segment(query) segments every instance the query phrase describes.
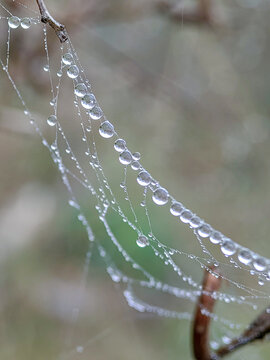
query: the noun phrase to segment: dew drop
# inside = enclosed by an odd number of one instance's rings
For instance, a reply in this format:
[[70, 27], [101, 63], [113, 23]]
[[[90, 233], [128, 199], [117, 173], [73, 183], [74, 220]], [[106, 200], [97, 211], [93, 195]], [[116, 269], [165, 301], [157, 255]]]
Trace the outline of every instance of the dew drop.
[[140, 163], [137, 161], [133, 161], [131, 164], [131, 168], [134, 170], [139, 170], [141, 167]]
[[126, 150], [124, 151], [119, 155], [119, 159], [120, 163], [124, 164], [125, 165], [129, 165], [132, 161], [133, 160], [132, 155], [130, 152], [131, 151]]
[[98, 120], [102, 118], [103, 114], [103, 112], [99, 106], [94, 106], [90, 111], [89, 113], [90, 117], [94, 120]]
[[153, 201], [158, 205], [164, 205], [168, 202], [169, 198], [169, 194], [167, 190], [163, 188], [158, 188], [154, 193], [152, 197]]
[[62, 62], [66, 65], [71, 65], [73, 61], [73, 57], [71, 53], [67, 53], [65, 54], [64, 54], [62, 58]]
[[193, 216], [189, 223], [192, 228], [198, 228], [202, 223], [202, 219], [197, 216]]
[[94, 105], [95, 107], [96, 100], [95, 96], [92, 94], [87, 94], [82, 98], [81, 103], [82, 105], [85, 109], [89, 110], [93, 109]]
[[85, 84], [83, 83], [79, 83], [75, 86], [74, 91], [75, 95], [82, 98], [83, 97], [87, 94], [87, 88]]
[[179, 216], [184, 209], [183, 205], [181, 203], [177, 202], [173, 202], [170, 208], [170, 213], [175, 216]]
[[151, 177], [149, 173], [146, 171], [141, 171], [138, 175], [137, 180], [138, 184], [142, 186], [147, 186], [149, 185], [151, 181]]
[[198, 228], [198, 235], [204, 238], [205, 238], [209, 237], [212, 231], [212, 230], [211, 226], [207, 224], [204, 224]]
[[242, 263], [246, 265], [248, 265], [252, 260], [252, 255], [250, 251], [245, 249], [242, 249], [238, 254], [238, 260]]
[[30, 18], [23, 18], [21, 21], [21, 27], [24, 29], [29, 29], [32, 23]]
[[52, 115], [48, 117], [47, 122], [49, 126], [55, 126], [57, 122], [57, 117], [54, 115]]
[[134, 160], [136, 161], [140, 160], [141, 156], [142, 155], [138, 152], [136, 152], [132, 154]]
[[221, 250], [222, 252], [225, 256], [229, 256], [233, 255], [236, 251], [236, 245], [229, 239], [225, 239], [227, 240], [224, 240], [221, 246]]
[[215, 231], [211, 233], [210, 240], [213, 244], [218, 244], [222, 241], [223, 237], [222, 233], [218, 232], [219, 231]]
[[47, 72], [49, 71], [49, 65], [45, 65], [43, 68], [44, 71]]
[[73, 79], [77, 78], [79, 74], [79, 70], [77, 66], [75, 65], [73, 65], [69, 67], [67, 71], [67, 74], [69, 78]]
[[254, 268], [258, 271], [264, 271], [266, 269], [266, 265], [267, 265], [264, 259], [262, 258], [257, 258], [253, 263]]
[[100, 135], [105, 138], [110, 138], [114, 135], [115, 131], [114, 130], [114, 126], [108, 121], [104, 121], [100, 126], [99, 131]]
[[9, 18], [8, 21], [8, 26], [11, 28], [15, 29], [19, 27], [20, 23], [20, 19], [17, 17], [15, 16], [13, 16]]
[[193, 216], [193, 214], [190, 210], [186, 210], [182, 212], [180, 216], [180, 220], [184, 223], [189, 223], [189, 222]]
[[140, 235], [137, 240], [136, 242], [139, 247], [142, 248], [143, 248], [149, 245], [149, 241], [147, 237], [143, 235]]
[[122, 139], [117, 139], [114, 144], [114, 148], [117, 152], [121, 152], [125, 150], [126, 146], [126, 141]]

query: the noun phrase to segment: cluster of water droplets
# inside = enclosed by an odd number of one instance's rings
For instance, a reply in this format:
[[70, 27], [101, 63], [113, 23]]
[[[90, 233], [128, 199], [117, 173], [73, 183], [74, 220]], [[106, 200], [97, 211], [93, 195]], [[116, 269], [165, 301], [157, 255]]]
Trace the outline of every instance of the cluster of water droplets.
[[20, 25], [21, 27], [21, 28], [25, 29], [25, 30], [30, 28], [31, 26], [39, 23], [39, 19], [35, 18], [27, 18], [29, 17], [22, 18], [22, 19], [16, 16], [12, 16], [8, 18], [8, 26], [12, 29], [17, 29]]

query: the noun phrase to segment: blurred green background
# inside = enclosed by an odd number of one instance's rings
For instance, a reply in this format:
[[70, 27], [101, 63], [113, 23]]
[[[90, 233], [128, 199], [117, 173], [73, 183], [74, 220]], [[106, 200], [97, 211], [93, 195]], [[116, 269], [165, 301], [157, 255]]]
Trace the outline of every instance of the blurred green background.
[[[143, 165], [180, 201], [210, 222], [213, 226], [241, 244], [269, 257], [269, 204], [270, 152], [269, 137], [270, 125], [269, 78], [270, 49], [269, 40], [270, 26], [269, 19], [270, 5], [267, 0], [219, 0], [212, 4], [214, 26], [173, 22], [164, 11], [157, 11], [156, 1], [93, 0], [59, 1], [47, 0], [48, 7], [58, 20], [66, 24], [73, 42], [103, 110], [130, 147], [141, 152]], [[2, 71], [0, 85], [0, 237], [1, 241], [0, 262], [0, 359], [89, 359], [93, 360], [152, 359], [192, 359], [190, 342], [191, 322], [160, 318], [139, 313], [129, 308], [123, 296], [120, 285], [112, 282], [94, 249], [87, 280], [82, 280], [85, 257], [88, 247], [88, 240], [74, 210], [67, 205], [67, 193], [47, 151], [23, 114], [18, 100]], [[48, 77], [41, 70], [46, 61], [41, 31], [21, 30], [11, 34], [11, 48], [10, 69], [20, 89], [31, 106], [31, 110], [42, 124], [48, 115]], [[194, 238], [178, 228], [171, 218], [164, 221], [164, 213], [155, 212], [152, 219], [156, 232], [163, 242], [190, 252], [196, 252]], [[159, 265], [151, 252], [142, 253], [126, 240], [129, 236], [125, 226], [119, 219], [112, 219], [112, 227], [126, 247], [145, 268], [154, 270], [157, 277], [166, 282], [172, 281], [172, 275]], [[227, 358], [236, 359], [269, 359], [270, 346], [266, 343], [249, 346]], [[103, 149], [103, 163], [112, 186], [119, 187], [119, 178], [115, 174], [115, 156], [99, 139], [97, 144]], [[92, 218], [93, 229], [123, 271], [130, 271], [104, 236], [99, 220]], [[29, 16], [30, 11], [10, 1], [0, 1], [19, 17]], [[5, 58], [7, 33], [5, 20], [1, 20], [0, 34], [1, 58]], [[51, 58], [57, 57], [59, 46], [54, 33], [49, 31], [49, 43]], [[62, 98], [62, 116], [68, 120], [72, 105], [68, 93]], [[203, 272], [190, 261], [185, 264], [185, 270], [200, 280]], [[186, 1], [179, 4], [184, 9], [189, 9], [197, 3]], [[178, 307], [178, 302], [165, 299], [162, 305]], [[179, 306], [192, 314], [194, 303]], [[36, 10], [34, 1], [24, 1], [27, 5]], [[225, 335], [217, 329], [215, 340]], [[152, 300], [159, 301], [158, 292]]]

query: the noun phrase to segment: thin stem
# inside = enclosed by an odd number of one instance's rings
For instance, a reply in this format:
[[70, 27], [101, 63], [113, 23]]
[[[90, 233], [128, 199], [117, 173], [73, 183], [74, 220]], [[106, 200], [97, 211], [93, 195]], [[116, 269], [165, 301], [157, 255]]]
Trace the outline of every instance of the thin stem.
[[[212, 359], [209, 347], [209, 333], [211, 321], [209, 314], [212, 314], [215, 303], [215, 299], [213, 298], [212, 294], [220, 288], [221, 282], [221, 277], [217, 273], [215, 266], [209, 269], [211, 271], [206, 271], [204, 276], [202, 288], [202, 293], [198, 301], [196, 308], [194, 320], [193, 333], [193, 348], [194, 356], [196, 360], [210, 360]], [[219, 277], [214, 276], [214, 271], [218, 276]]]
[[52, 17], [47, 8], [44, 2], [44, 0], [36, 0], [38, 6], [40, 11], [41, 17], [41, 21], [46, 24], [48, 24], [52, 27], [59, 39], [61, 43], [65, 42], [68, 38], [66, 30], [64, 25], [58, 22]]

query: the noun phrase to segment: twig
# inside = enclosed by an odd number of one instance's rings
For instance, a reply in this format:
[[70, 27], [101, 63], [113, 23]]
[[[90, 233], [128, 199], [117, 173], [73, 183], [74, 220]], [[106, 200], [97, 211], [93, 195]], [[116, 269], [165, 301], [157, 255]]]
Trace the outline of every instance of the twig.
[[213, 298], [212, 294], [220, 288], [221, 282], [221, 276], [215, 277], [212, 272], [217, 272], [213, 266], [210, 271], [206, 271], [204, 276], [202, 293], [198, 301], [195, 314], [193, 330], [193, 350], [196, 360], [210, 360], [212, 359], [208, 343], [209, 343], [209, 332], [211, 321], [211, 319], [208, 314], [212, 314], [215, 303], [215, 299]]
[[61, 43], [65, 42], [68, 38], [66, 30], [64, 25], [58, 22], [52, 17], [47, 8], [44, 2], [44, 0], [36, 0], [38, 6], [40, 11], [41, 17], [41, 21], [46, 24], [48, 24], [52, 27], [59, 39]]
[[209, 315], [213, 313], [215, 302], [215, 300], [212, 295], [216, 291], [220, 288], [221, 282], [221, 277], [216, 278], [213, 273], [218, 273], [213, 266], [212, 268], [205, 272], [202, 289], [203, 292], [198, 301], [194, 318], [193, 335], [193, 351], [196, 360], [217, 360], [233, 352], [243, 346], [251, 343], [255, 341], [264, 339], [270, 332], [270, 307], [266, 308], [249, 326], [240, 336], [234, 339], [227, 345], [220, 347], [215, 353], [211, 353], [209, 347], [209, 333], [211, 318]]
[[218, 349], [216, 353], [217, 355], [217, 359], [231, 353], [237, 349], [247, 344], [249, 344], [257, 340], [262, 340], [270, 331], [270, 315], [269, 311], [270, 309], [269, 307], [263, 311], [248, 328], [241, 336], [233, 340], [227, 345]]

